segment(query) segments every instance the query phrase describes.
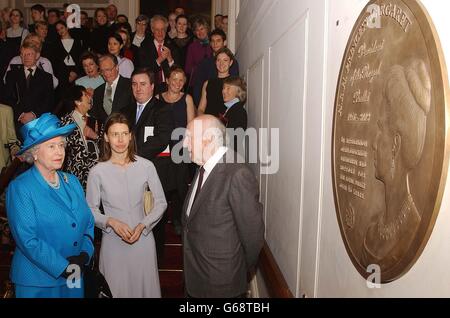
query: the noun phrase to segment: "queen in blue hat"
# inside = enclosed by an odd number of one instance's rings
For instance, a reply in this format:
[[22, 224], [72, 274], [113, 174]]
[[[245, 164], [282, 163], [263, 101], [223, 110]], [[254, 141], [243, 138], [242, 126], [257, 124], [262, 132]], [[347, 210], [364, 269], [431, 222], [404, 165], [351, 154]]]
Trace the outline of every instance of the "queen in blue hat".
[[21, 127], [24, 143], [18, 154], [28, 162], [32, 163], [32, 167], [12, 181], [7, 189], [6, 200], [7, 215], [16, 247], [11, 267], [10, 277], [15, 286], [16, 298], [80, 298], [84, 296], [83, 288], [82, 269], [87, 264], [94, 251], [93, 240], [94, 219], [85, 199], [84, 192], [77, 178], [70, 174], [60, 171], [65, 157], [65, 139], [75, 128], [75, 124], [63, 126], [55, 115], [46, 113]]

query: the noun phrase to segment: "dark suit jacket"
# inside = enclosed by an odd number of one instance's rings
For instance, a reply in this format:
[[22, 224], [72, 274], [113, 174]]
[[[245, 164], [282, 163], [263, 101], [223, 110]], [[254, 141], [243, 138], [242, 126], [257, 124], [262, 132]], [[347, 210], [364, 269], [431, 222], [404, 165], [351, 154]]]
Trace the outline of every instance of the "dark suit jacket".
[[14, 118], [16, 123], [19, 116], [24, 112], [33, 112], [37, 117], [46, 112], [52, 112], [54, 105], [54, 92], [52, 75], [38, 68], [31, 79], [29, 88], [26, 87], [26, 79], [23, 67], [23, 65], [17, 65], [7, 73], [6, 78], [4, 103], [11, 106], [14, 111]]
[[[131, 84], [131, 80], [123, 77], [119, 75], [119, 78], [115, 92], [113, 97], [112, 112], [117, 112], [126, 107], [133, 101], [132, 91]], [[100, 121], [104, 125], [108, 116], [106, 112], [103, 107], [103, 103], [106, 86], [106, 82], [94, 90], [93, 102], [93, 106], [91, 111], [91, 115]]]
[[[154, 164], [163, 187], [164, 191], [172, 190], [174, 188], [173, 179], [170, 175], [170, 165], [171, 161], [170, 157], [158, 157], [158, 155], [166, 149], [170, 142], [171, 138], [171, 134], [174, 126], [171, 112], [169, 107], [163, 107], [166, 105], [154, 97], [153, 97], [145, 107], [136, 125], [136, 116], [137, 104], [134, 102], [120, 112], [124, 113], [133, 125], [133, 131], [135, 135], [138, 155], [152, 161]], [[154, 127], [153, 136], [148, 136], [145, 140], [145, 127]]]
[[[241, 128], [245, 131], [247, 128], [247, 113], [243, 106], [243, 102], [239, 102], [232, 106], [221, 118], [226, 128], [235, 129]], [[243, 143], [245, 139], [243, 134], [239, 131], [234, 131], [233, 140], [233, 147], [234, 151], [238, 153], [243, 157], [245, 157], [245, 148]], [[231, 141], [231, 135], [230, 138]]]
[[[151, 36], [146, 36], [140, 47], [137, 52], [137, 56], [135, 56], [135, 64], [138, 68], [142, 67], [146, 67], [150, 68], [155, 75], [155, 83], [156, 93], [161, 92], [163, 84], [158, 79], [157, 75], [161, 69], [162, 69], [167, 79], [170, 67], [167, 59], [159, 66], [156, 61], [158, 57], [157, 49], [154, 43], [154, 38]], [[177, 47], [174, 45], [173, 41], [168, 38], [166, 38], [164, 42], [164, 46], [168, 47], [171, 51], [172, 56], [174, 60], [174, 64], [179, 65], [180, 61], [179, 54]]]
[[193, 297], [235, 297], [247, 292], [247, 271], [256, 265], [264, 240], [264, 230], [262, 205], [259, 201], [259, 188], [255, 177], [251, 170], [245, 164], [233, 163], [218, 163], [211, 172], [194, 203], [188, 217], [186, 214], [193, 187], [198, 176], [196, 175], [186, 198], [184, 205], [182, 218], [183, 228], [184, 271], [186, 292]]

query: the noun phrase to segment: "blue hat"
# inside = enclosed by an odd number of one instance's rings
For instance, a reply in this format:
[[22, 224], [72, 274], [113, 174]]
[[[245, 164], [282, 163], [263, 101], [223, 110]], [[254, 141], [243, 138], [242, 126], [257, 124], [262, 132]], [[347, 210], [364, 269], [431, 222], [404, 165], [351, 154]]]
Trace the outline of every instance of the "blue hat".
[[59, 136], [66, 136], [72, 133], [72, 132], [76, 127], [76, 123], [69, 124], [65, 126], [61, 126], [59, 119], [54, 115], [50, 113], [44, 113], [40, 117], [33, 120], [24, 125], [20, 130], [24, 141], [23, 145], [17, 155], [21, 155], [27, 150], [35, 146], [53, 138]]

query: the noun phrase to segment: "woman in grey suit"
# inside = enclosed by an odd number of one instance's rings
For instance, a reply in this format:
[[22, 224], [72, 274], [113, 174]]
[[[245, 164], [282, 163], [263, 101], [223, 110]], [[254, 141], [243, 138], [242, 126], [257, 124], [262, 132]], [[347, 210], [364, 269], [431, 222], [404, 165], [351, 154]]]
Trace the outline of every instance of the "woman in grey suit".
[[[153, 163], [136, 155], [134, 136], [130, 128], [130, 123], [124, 115], [114, 112], [108, 119], [105, 126], [104, 147], [100, 161], [89, 173], [87, 188], [87, 201], [94, 214], [96, 226], [103, 230], [99, 268], [106, 278], [114, 298], [126, 297], [141, 298], [157, 298], [161, 297], [158, 273], [156, 250], [152, 229], [160, 220], [167, 206], [162, 187]], [[143, 196], [145, 187], [147, 183], [154, 196], [154, 207], [147, 216], [143, 208]], [[104, 215], [99, 210], [101, 202], [104, 210]]]

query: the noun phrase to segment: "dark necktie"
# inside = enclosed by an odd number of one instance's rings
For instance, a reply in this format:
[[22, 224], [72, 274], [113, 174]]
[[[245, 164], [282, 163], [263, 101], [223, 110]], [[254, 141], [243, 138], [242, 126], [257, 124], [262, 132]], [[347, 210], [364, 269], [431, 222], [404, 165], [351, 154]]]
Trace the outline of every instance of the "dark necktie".
[[28, 68], [28, 70], [27, 68], [28, 74], [26, 78], [26, 83], [27, 89], [29, 88], [31, 79], [32, 78], [33, 70], [32, 68]]
[[202, 165], [202, 167], [200, 167], [198, 180], [197, 187], [194, 198], [192, 205], [195, 201], [199, 194], [200, 193], [203, 181], [203, 178], [205, 170]]

